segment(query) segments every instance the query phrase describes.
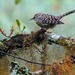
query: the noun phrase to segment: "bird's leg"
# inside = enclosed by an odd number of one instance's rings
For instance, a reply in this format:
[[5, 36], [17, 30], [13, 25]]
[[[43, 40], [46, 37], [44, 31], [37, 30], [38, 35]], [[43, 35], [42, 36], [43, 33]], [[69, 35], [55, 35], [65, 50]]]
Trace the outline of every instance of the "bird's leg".
[[49, 29], [45, 32], [48, 33], [52, 33], [51, 29]]
[[50, 28], [41, 28], [41, 31], [46, 31]]

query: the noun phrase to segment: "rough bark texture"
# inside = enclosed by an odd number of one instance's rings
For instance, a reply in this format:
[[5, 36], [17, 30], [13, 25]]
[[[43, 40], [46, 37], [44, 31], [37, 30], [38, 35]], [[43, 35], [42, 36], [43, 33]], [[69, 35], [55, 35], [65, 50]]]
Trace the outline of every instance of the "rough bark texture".
[[10, 73], [10, 64], [7, 58], [8, 57], [4, 57], [0, 58], [0, 75], [9, 75]]

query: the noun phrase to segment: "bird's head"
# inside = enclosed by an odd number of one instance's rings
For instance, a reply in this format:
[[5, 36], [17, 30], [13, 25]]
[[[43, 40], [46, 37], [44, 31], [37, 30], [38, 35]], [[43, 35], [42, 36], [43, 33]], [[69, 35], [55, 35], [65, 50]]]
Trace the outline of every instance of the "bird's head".
[[33, 20], [37, 21], [42, 19], [42, 15], [44, 15], [42, 13], [38, 13], [34, 15], [33, 18], [29, 19], [32, 20]]

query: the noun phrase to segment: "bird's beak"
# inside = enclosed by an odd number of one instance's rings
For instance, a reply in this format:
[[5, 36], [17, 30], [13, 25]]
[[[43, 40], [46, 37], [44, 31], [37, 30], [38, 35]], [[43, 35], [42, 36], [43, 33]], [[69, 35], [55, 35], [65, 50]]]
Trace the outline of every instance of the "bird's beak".
[[34, 20], [34, 18], [30, 18], [32, 19], [29, 19], [29, 21], [32, 20]]

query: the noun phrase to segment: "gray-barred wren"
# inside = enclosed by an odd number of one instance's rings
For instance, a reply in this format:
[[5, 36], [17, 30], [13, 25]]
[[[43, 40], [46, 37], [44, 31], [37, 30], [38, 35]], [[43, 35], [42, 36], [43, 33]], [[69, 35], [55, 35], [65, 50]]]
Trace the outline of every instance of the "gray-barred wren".
[[75, 10], [71, 10], [73, 11], [70, 11], [61, 15], [57, 16], [55, 16], [47, 14], [39, 13], [35, 14], [33, 18], [29, 19], [31, 20], [35, 20], [37, 25], [43, 28], [48, 28], [46, 29], [50, 28], [53, 28], [57, 25], [61, 24], [65, 24], [59, 20], [63, 18], [63, 17], [75, 12]]

